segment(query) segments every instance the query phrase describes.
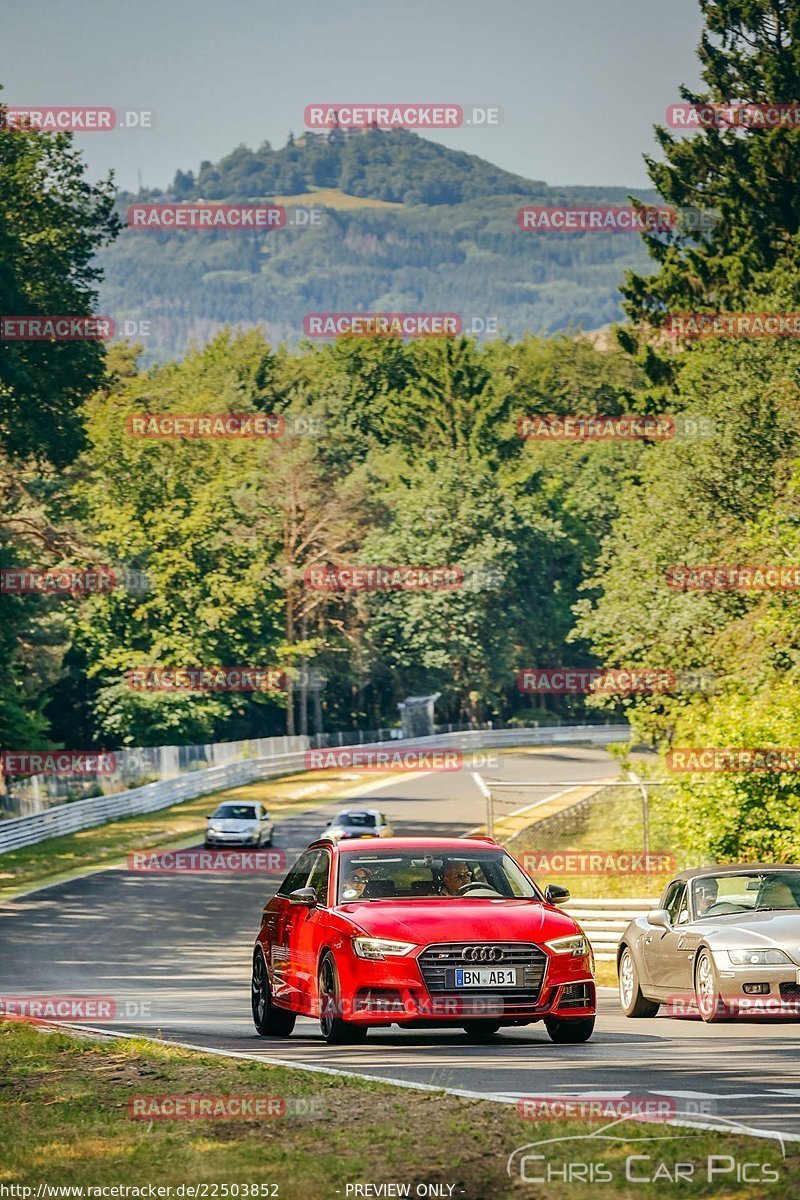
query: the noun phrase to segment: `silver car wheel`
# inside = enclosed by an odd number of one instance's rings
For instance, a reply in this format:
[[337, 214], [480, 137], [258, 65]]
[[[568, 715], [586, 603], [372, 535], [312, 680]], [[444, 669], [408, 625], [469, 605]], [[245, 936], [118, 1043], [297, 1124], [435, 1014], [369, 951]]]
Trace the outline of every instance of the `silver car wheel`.
[[630, 952], [627, 948], [623, 953], [620, 961], [619, 976], [619, 982], [620, 998], [623, 1009], [631, 1007], [633, 999], [634, 983], [633, 962]]
[[716, 989], [711, 961], [707, 954], [702, 954], [697, 969], [697, 1002], [701, 1015], [707, 1016], [713, 1012], [716, 1004]]

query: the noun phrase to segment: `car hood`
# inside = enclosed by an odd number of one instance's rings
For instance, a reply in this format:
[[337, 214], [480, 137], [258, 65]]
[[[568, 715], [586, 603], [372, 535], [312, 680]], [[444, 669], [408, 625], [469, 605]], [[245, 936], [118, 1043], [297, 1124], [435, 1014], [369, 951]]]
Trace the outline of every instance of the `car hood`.
[[692, 931], [703, 934], [715, 948], [720, 946], [746, 948], [776, 945], [789, 950], [796, 960], [800, 962], [800, 910], [786, 910], [764, 911], [747, 914], [731, 914], [692, 923]]
[[382, 900], [346, 903], [339, 906], [339, 911], [366, 933], [373, 936], [404, 939], [422, 945], [438, 942], [469, 941], [540, 941], [560, 936], [568, 936], [579, 928], [571, 916], [535, 901], [511, 899], [452, 899], [437, 898], [428, 902], [423, 900]]
[[243, 819], [224, 819], [210, 818], [208, 823], [223, 832], [236, 833], [250, 832], [257, 828], [259, 823], [255, 818]]

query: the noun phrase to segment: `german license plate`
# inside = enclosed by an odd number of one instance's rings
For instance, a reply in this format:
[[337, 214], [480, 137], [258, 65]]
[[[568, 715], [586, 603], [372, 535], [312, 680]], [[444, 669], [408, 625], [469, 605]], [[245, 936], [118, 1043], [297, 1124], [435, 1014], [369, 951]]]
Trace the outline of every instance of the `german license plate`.
[[489, 968], [458, 968], [453, 971], [454, 979], [453, 984], [456, 988], [485, 987], [517, 987], [519, 982], [517, 969], [511, 968], [487, 967]]

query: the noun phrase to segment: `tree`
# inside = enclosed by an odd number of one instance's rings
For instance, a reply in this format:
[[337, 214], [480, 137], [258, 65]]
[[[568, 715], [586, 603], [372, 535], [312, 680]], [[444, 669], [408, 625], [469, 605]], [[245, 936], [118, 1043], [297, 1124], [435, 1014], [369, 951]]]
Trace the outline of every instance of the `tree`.
[[[93, 260], [99, 248], [114, 238], [121, 226], [113, 212], [114, 190], [111, 178], [94, 185], [85, 181], [85, 169], [68, 134], [53, 135], [7, 124], [0, 105], [0, 317], [91, 316], [95, 305], [100, 272]], [[52, 567], [69, 559], [79, 549], [77, 537], [63, 523], [64, 487], [54, 468], [63, 468], [75, 458], [83, 441], [81, 403], [104, 376], [104, 349], [99, 341], [12, 340], [0, 339], [0, 556], [2, 567]], [[59, 673], [67, 644], [62, 602], [49, 596], [0, 596], [0, 745], [16, 749], [38, 748], [47, 740], [48, 721], [43, 712]]]
[[[652, 275], [629, 272], [622, 290], [625, 310], [636, 324], [649, 328], [663, 326], [667, 312], [736, 310], [761, 277], [782, 261], [797, 259], [800, 199], [795, 183], [800, 173], [800, 127], [739, 125], [703, 128], [685, 138], [657, 125], [655, 133], [665, 161], [645, 156], [650, 178], [665, 202], [678, 208], [691, 207], [711, 210], [717, 215], [713, 229], [698, 236], [685, 232], [643, 234], [647, 249], [659, 268]], [[800, 6], [793, 0], [699, 0], [706, 23], [698, 53], [706, 88], [698, 94], [683, 86], [679, 94], [688, 105], [726, 105], [736, 100], [751, 104], [797, 103], [800, 98]], [[663, 377], [665, 362], [650, 348], [647, 361], [653, 378]], [[639, 344], [634, 332], [623, 330], [619, 337], [630, 350]]]
[[[115, 197], [112, 177], [93, 185], [85, 181], [85, 167], [68, 134], [51, 134], [5, 124], [0, 106], [0, 314], [7, 316], [90, 316], [95, 308], [100, 271], [94, 260], [99, 249], [114, 238], [123, 226], [113, 211]], [[83, 442], [79, 405], [103, 379], [103, 343], [90, 340], [55, 341], [1, 340], [0, 345], [0, 445], [14, 458], [34, 457], [61, 466], [73, 460]]]
[[[746, 661], [749, 678], [738, 683], [750, 691], [758, 675], [753, 641], [761, 622], [761, 604], [758, 592], [679, 590], [669, 586], [668, 572], [674, 567], [791, 561], [786, 553], [754, 544], [755, 521], [762, 512], [764, 525], [771, 528], [787, 494], [793, 459], [800, 448], [800, 355], [795, 345], [704, 345], [690, 356], [680, 375], [677, 400], [688, 430], [696, 428], [699, 435], [653, 445], [619, 498], [620, 513], [605, 541], [596, 571], [589, 573], [583, 588], [593, 597], [579, 601], [577, 630], [606, 666], [688, 670], [712, 669], [721, 681], [737, 674]], [[674, 697], [632, 697], [626, 702], [640, 729], [659, 738], [669, 737], [682, 711], [695, 698], [681, 692]], [[756, 643], [769, 655], [762, 635]]]

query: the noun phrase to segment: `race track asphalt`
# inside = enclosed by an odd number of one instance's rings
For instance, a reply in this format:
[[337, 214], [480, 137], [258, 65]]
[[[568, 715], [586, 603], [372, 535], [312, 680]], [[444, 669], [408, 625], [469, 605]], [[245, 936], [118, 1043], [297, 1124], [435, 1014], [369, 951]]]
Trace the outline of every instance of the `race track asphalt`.
[[[321, 1039], [316, 1022], [301, 1018], [289, 1040], [261, 1040], [253, 1029], [249, 1009], [250, 957], [262, 906], [281, 876], [176, 874], [152, 875], [110, 870], [61, 883], [0, 905], [0, 997], [58, 995], [108, 997], [115, 1001], [116, 1019], [101, 1023], [107, 1031], [145, 1033], [173, 1041], [303, 1065], [341, 1069], [379, 1078], [471, 1092], [512, 1101], [527, 1095], [666, 1098], [678, 1116], [715, 1123], [733, 1121], [755, 1129], [780, 1131], [800, 1140], [800, 1022], [737, 1022], [710, 1027], [695, 1019], [661, 1016], [647, 1020], [626, 1020], [610, 990], [601, 993], [596, 1031], [588, 1045], [553, 1046], [542, 1024], [503, 1031], [487, 1045], [471, 1045], [461, 1031], [372, 1030], [366, 1043], [352, 1047], [328, 1047]], [[460, 772], [398, 778], [369, 792], [401, 833], [461, 835], [484, 820], [484, 802], [470, 775]], [[615, 777], [617, 764], [601, 749], [561, 747], [503, 756], [495, 778], [547, 781], [538, 793], [513, 795], [519, 805], [560, 789], [559, 782]], [[291, 858], [318, 835], [342, 801], [279, 821], [274, 844]], [[360, 777], [357, 804], [366, 804]]]

